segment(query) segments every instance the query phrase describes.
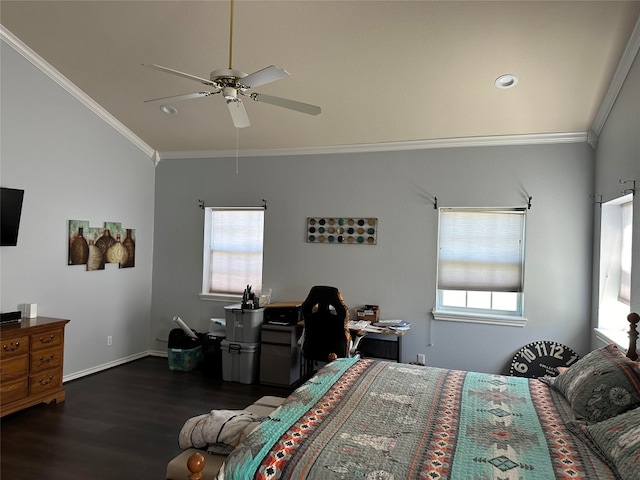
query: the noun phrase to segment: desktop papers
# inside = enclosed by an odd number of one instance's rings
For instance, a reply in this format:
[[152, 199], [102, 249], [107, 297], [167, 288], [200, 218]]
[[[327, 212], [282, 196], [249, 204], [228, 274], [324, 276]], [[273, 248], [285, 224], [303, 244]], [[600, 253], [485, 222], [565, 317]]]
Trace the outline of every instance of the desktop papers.
[[352, 330], [362, 331], [370, 333], [381, 333], [387, 331], [386, 327], [372, 325], [369, 321], [363, 320], [357, 321], [349, 321], [348, 326], [349, 329]]
[[396, 332], [401, 332], [406, 331], [410, 329], [410, 323], [400, 320], [382, 320], [374, 324], [376, 327], [380, 327]]
[[357, 321], [349, 321], [348, 328], [352, 330], [356, 330], [371, 333], [398, 332], [403, 332], [410, 329], [410, 323], [399, 320], [384, 320], [371, 324], [369, 321], [363, 320]]

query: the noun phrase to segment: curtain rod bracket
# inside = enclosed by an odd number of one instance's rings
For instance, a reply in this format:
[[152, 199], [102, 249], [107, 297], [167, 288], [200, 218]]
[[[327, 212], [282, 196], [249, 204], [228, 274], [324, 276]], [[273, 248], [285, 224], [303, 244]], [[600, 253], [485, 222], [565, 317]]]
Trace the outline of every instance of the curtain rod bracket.
[[262, 199], [263, 203], [263, 206], [266, 211], [267, 208], [267, 203], [266, 199]]
[[590, 197], [591, 198], [593, 199], [593, 205], [599, 204], [597, 205], [602, 205], [603, 201], [602, 200], [602, 194], [591, 194]]
[[528, 198], [527, 209], [530, 210], [532, 206], [532, 196], [529, 196]]
[[619, 179], [619, 183], [622, 185], [629, 183], [633, 184], [632, 188], [625, 189], [622, 191], [623, 195], [629, 194], [630, 193], [635, 196], [636, 186], [636, 180], [625, 180]]
[[434, 196], [434, 209], [436, 209], [437, 211], [438, 205], [438, 201], [437, 197]]
[[199, 208], [204, 209], [205, 207], [204, 201], [200, 199], [199, 198], [198, 203]]

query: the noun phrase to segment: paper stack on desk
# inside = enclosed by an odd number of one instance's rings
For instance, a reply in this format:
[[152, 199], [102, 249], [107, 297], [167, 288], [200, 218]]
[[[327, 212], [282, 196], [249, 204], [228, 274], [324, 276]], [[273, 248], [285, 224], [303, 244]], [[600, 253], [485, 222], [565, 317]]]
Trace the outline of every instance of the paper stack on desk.
[[348, 326], [349, 329], [352, 330], [362, 331], [370, 333], [381, 333], [387, 330], [385, 326], [376, 326], [372, 325], [369, 321], [363, 320], [356, 321], [349, 321]]
[[370, 324], [361, 330], [370, 333], [383, 333], [388, 330], [384, 327], [376, 326]]
[[357, 321], [349, 321], [348, 324], [348, 328], [354, 330], [360, 330], [370, 326], [371, 325], [369, 321], [364, 320], [361, 320]]
[[400, 320], [382, 320], [374, 324], [377, 327], [381, 327], [386, 328], [392, 331], [400, 332], [402, 331], [406, 331], [410, 329], [410, 323]]

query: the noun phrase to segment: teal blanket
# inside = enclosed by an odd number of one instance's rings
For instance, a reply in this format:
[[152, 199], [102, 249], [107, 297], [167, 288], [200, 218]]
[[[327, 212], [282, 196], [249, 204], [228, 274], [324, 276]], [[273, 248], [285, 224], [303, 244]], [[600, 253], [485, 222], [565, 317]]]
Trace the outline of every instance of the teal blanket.
[[531, 480], [568, 479], [615, 479], [615, 473], [565, 426], [571, 418], [570, 408], [559, 394], [538, 380], [358, 359], [339, 359], [326, 367], [300, 388], [230, 455], [219, 477], [225, 480], [272, 479], [376, 479]]

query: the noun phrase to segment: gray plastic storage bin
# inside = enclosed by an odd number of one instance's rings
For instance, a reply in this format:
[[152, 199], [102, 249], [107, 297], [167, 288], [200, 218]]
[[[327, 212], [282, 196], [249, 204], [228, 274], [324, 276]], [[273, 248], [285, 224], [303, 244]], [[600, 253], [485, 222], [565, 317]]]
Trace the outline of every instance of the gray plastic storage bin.
[[230, 342], [226, 340], [221, 341], [223, 381], [237, 382], [245, 384], [252, 384], [257, 382], [258, 378], [260, 343], [246, 343]]
[[226, 340], [230, 342], [249, 343], [256, 343], [260, 341], [261, 326], [263, 322], [264, 314], [264, 308], [254, 309], [242, 309], [240, 304], [232, 304], [224, 307], [225, 311], [226, 335]]

